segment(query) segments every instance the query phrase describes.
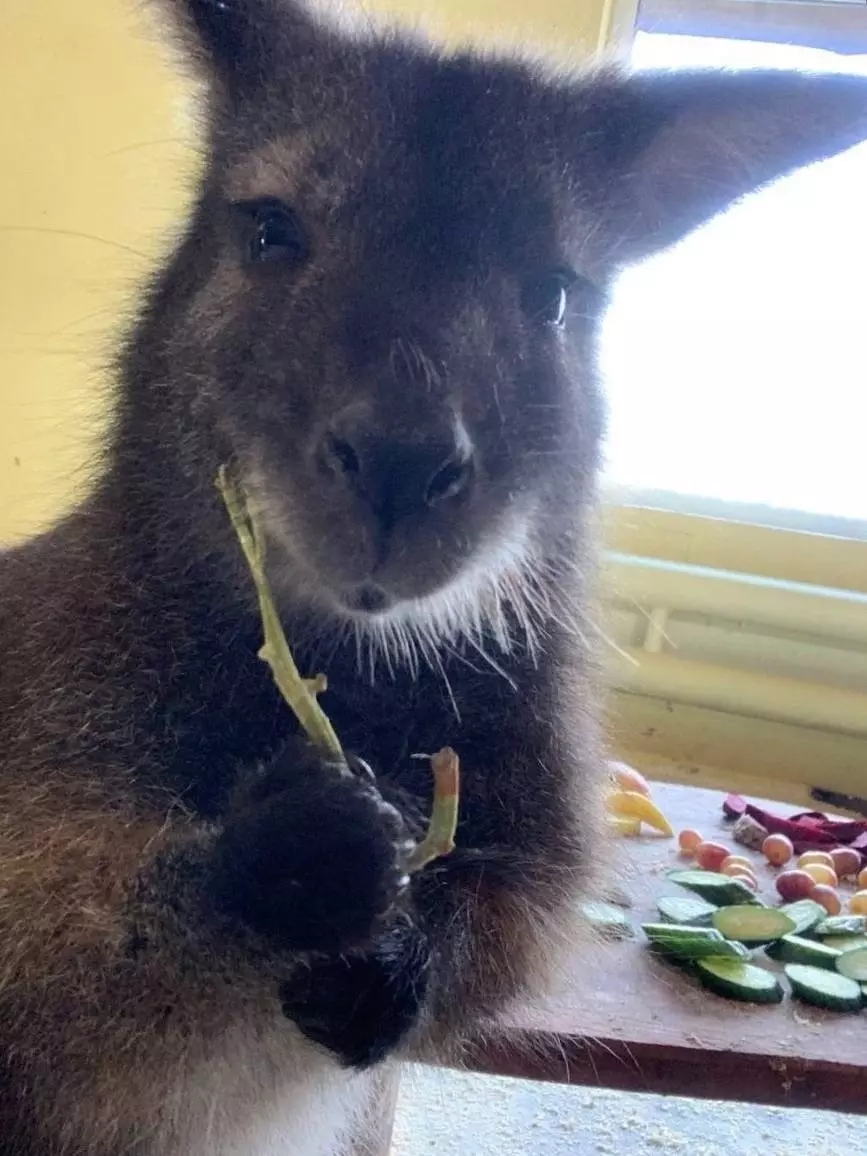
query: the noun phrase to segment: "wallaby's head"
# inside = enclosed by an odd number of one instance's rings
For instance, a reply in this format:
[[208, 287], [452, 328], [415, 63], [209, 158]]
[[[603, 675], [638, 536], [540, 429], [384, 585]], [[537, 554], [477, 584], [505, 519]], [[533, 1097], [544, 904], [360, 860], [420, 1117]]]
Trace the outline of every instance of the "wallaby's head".
[[[556, 562], [591, 496], [602, 426], [593, 348], [608, 285], [618, 266], [665, 246], [758, 184], [867, 136], [867, 84], [859, 80], [756, 73], [626, 77], [605, 72], [571, 77], [517, 61], [439, 54], [417, 43], [342, 30], [288, 0], [163, 0], [206, 87], [207, 168], [194, 218], [169, 274], [171, 307], [159, 316], [160, 371], [170, 407], [184, 411], [189, 430], [208, 428], [207, 444], [231, 455], [261, 505], [272, 554], [272, 578], [286, 596], [317, 605], [346, 620], [449, 628]], [[202, 456], [202, 484], [210, 484], [219, 460]], [[666, 366], [647, 366], [646, 389]]]

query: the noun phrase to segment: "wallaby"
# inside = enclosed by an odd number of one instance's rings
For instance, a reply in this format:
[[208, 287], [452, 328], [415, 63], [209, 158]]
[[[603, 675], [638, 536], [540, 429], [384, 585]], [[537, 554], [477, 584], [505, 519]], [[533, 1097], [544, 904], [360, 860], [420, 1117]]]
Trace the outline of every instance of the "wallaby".
[[[415, 38], [353, 25], [286, 0], [165, 0], [160, 10], [201, 82], [206, 167], [185, 233], [147, 291], [117, 364], [113, 423], [87, 499], [73, 514], [0, 561], [0, 1154], [22, 1156], [337, 1156], [382, 1067], [409, 1057], [460, 1056], [462, 1043], [541, 982], [592, 865], [604, 779], [592, 608], [595, 487], [603, 422], [595, 349], [607, 292], [619, 268], [667, 245], [763, 181], [867, 138], [867, 82], [779, 73], [632, 75], [607, 67], [574, 74], [528, 59], [444, 52]], [[267, 537], [268, 571], [300, 669], [329, 676], [323, 705], [353, 760], [348, 779], [303, 738], [257, 652], [262, 636], [252, 584], [214, 481], [225, 462], [245, 485]], [[463, 782], [456, 852], [408, 879], [406, 853], [423, 830], [432, 796], [426, 755], [449, 743], [460, 754]]]

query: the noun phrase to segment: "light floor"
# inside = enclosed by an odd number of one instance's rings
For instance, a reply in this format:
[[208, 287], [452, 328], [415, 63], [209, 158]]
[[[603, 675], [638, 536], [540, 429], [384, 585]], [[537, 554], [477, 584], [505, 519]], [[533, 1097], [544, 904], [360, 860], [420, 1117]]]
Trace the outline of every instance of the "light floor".
[[409, 1069], [403, 1079], [392, 1156], [613, 1156], [863, 1156], [867, 1151], [867, 1119], [822, 1113], [759, 1108], [734, 1104], [701, 1103], [680, 1099], [645, 1096], [448, 1073], [429, 1069]]

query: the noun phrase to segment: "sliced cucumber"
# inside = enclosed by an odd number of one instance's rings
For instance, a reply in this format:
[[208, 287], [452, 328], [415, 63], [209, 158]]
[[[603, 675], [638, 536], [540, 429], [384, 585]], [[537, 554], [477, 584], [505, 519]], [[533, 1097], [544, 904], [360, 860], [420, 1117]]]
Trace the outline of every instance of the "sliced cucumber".
[[795, 928], [792, 934], [798, 936], [806, 935], [823, 922], [827, 921], [827, 912], [822, 905], [811, 899], [803, 899], [783, 906], [779, 909], [795, 922]]
[[836, 963], [836, 969], [840, 974], [860, 983], [867, 982], [867, 948], [860, 947], [839, 954]]
[[696, 963], [696, 974], [703, 985], [717, 994], [742, 1001], [765, 1004], [782, 1002], [783, 990], [776, 977], [772, 973], [754, 965], [738, 960], [723, 958], [709, 958]]
[[581, 912], [588, 922], [602, 935], [608, 938], [617, 939], [633, 938], [635, 931], [632, 923], [622, 910], [609, 904], [598, 902], [586, 902], [581, 905]]
[[670, 871], [667, 876], [669, 880], [693, 892], [706, 901], [718, 907], [749, 904], [760, 905], [750, 888], [739, 880], [717, 873], [694, 869]]
[[644, 924], [643, 929], [653, 947], [667, 955], [684, 962], [691, 962], [710, 957], [721, 957], [745, 960], [750, 960], [750, 951], [742, 944], [725, 940], [720, 933], [711, 928], [686, 927], [666, 924]]
[[785, 966], [785, 973], [791, 985], [793, 994], [805, 1002], [824, 1009], [839, 1011], [859, 1011], [862, 1005], [862, 994], [860, 984], [845, 976], [825, 969], [802, 964], [792, 963]]
[[710, 958], [739, 960], [747, 962], [751, 960], [752, 956], [750, 951], [744, 944], [734, 941], [723, 940], [717, 943], [706, 941], [684, 941], [675, 941], [674, 946], [664, 949], [660, 943], [660, 950], [664, 950], [668, 954], [685, 962], [696, 962], [700, 960]]
[[680, 925], [663, 922], [657, 923], [648, 922], [642, 925], [642, 929], [649, 939], [662, 938], [670, 940], [700, 940], [720, 943], [726, 941], [721, 933], [713, 927], [698, 927], [690, 925]]
[[792, 934], [795, 924], [790, 917], [778, 909], [742, 905], [722, 908], [714, 914], [712, 921], [714, 927], [728, 939], [742, 942], [746, 944], [760, 944], [770, 942]]
[[842, 952], [855, 949], [856, 948], [867, 947], [867, 935], [856, 935], [852, 936], [840, 936], [826, 937], [823, 941], [826, 945]]
[[849, 936], [863, 936], [867, 930], [867, 920], [864, 916], [856, 915], [838, 916], [824, 919], [815, 929], [815, 933], [820, 937]]
[[658, 909], [661, 919], [672, 924], [683, 925], [706, 926], [710, 924], [713, 913], [717, 910], [716, 906], [696, 896], [687, 897], [673, 896], [661, 898], [658, 903]]
[[823, 944], [795, 935], [788, 935], [767, 945], [765, 949], [767, 955], [776, 960], [784, 962], [805, 964], [834, 970], [841, 953]]

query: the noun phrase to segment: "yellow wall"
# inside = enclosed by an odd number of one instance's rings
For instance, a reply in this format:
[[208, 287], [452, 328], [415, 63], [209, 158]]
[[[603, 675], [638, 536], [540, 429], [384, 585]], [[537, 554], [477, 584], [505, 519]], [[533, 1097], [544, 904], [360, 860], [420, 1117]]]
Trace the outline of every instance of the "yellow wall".
[[[3, 0], [0, 33], [0, 154], [0, 445], [0, 542], [14, 540], [55, 517], [86, 485], [85, 463], [105, 411], [102, 396], [113, 340], [127, 313], [132, 289], [164, 245], [181, 213], [193, 163], [183, 91], [135, 0]], [[632, 0], [536, 0], [529, 10], [521, 0], [369, 0], [366, 7], [417, 17], [418, 11], [429, 11], [436, 31], [451, 39], [492, 33], [497, 39], [522, 37], [572, 53], [592, 52], [604, 39], [612, 22], [632, 10]]]
[[0, 40], [0, 151], [4, 161], [0, 183], [0, 540], [7, 540], [52, 517], [80, 489], [89, 438], [100, 427], [99, 383], [131, 285], [144, 270], [181, 204], [182, 171], [191, 167], [181, 138], [181, 109], [167, 69], [130, 2], [100, 0], [71, 4], [64, 0], [3, 0]]

